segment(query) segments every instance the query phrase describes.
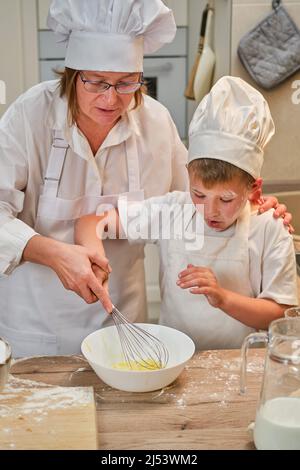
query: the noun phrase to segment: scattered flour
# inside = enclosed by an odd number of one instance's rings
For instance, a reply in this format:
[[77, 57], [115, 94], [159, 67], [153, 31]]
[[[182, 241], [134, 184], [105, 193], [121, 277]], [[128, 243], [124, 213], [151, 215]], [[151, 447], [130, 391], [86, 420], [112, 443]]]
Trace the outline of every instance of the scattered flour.
[[[214, 402], [220, 407], [228, 407], [234, 393], [239, 395], [241, 358], [238, 358], [225, 360], [221, 358], [217, 352], [205, 352], [199, 361], [199, 357], [193, 359], [189, 362], [184, 371], [177, 381], [153, 395], [152, 400], [162, 402], [172, 401], [180, 408], [184, 408], [188, 405], [195, 405], [203, 401]], [[264, 368], [264, 358], [259, 355], [250, 354], [247, 366], [247, 373], [262, 373]], [[205, 374], [203, 374], [203, 379], [196, 381], [192, 369], [196, 367], [205, 370]], [[208, 388], [215, 391], [209, 393]]]
[[[53, 386], [28, 380], [19, 379], [10, 375], [7, 383], [0, 395], [0, 416], [16, 415], [16, 409], [20, 416], [32, 413], [39, 414], [35, 421], [40, 421], [43, 415], [46, 416], [49, 410], [66, 408], [80, 405], [84, 406], [90, 403], [91, 395], [91, 389], [84, 387], [63, 387]], [[1, 402], [6, 401], [4, 406]], [[10, 406], [10, 401], [12, 402]]]
[[72, 381], [72, 379], [74, 376], [75, 375], [82, 372], [86, 371], [90, 371], [90, 368], [88, 368], [82, 367], [84, 368], [80, 368], [76, 370], [72, 373], [70, 374], [69, 381]]

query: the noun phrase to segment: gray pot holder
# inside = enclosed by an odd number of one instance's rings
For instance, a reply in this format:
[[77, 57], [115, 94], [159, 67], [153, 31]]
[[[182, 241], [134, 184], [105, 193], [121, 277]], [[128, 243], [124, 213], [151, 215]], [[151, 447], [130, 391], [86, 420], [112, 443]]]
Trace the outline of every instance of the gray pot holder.
[[248, 72], [258, 85], [265, 89], [270, 89], [280, 84], [298, 70], [300, 69], [300, 32], [295, 24], [285, 9], [280, 4], [282, 0], [273, 0], [272, 4], [274, 11], [266, 17], [254, 28], [241, 39], [238, 49], [238, 54], [241, 61]]

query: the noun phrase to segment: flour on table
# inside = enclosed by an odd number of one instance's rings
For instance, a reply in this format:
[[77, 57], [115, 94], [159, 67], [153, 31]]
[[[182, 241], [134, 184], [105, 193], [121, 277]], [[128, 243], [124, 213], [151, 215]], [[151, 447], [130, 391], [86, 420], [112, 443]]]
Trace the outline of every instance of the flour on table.
[[[204, 400], [211, 402], [216, 402], [217, 406], [222, 407], [228, 407], [234, 394], [239, 394], [240, 384], [240, 376], [241, 358], [228, 359], [220, 358], [219, 354], [215, 352], [204, 352], [200, 362], [198, 357], [190, 360], [182, 374], [176, 382], [158, 392], [153, 396], [152, 400], [159, 402], [171, 402], [176, 404], [180, 408], [184, 408], [188, 405], [195, 405]], [[247, 367], [247, 372], [252, 373], [263, 372], [264, 366], [264, 358], [253, 353], [249, 355]], [[192, 372], [193, 367], [199, 367], [206, 370], [205, 378], [196, 381]], [[210, 389], [215, 391], [209, 392], [207, 389], [208, 384]]]
[[0, 417], [3, 417], [15, 414], [17, 408], [20, 416], [34, 413], [38, 415], [37, 421], [40, 421], [43, 415], [46, 416], [49, 410], [66, 408], [79, 405], [84, 406], [89, 404], [91, 399], [91, 389], [86, 387], [63, 387], [53, 386], [46, 384], [23, 379], [19, 379], [10, 375], [9, 379], [0, 396]]

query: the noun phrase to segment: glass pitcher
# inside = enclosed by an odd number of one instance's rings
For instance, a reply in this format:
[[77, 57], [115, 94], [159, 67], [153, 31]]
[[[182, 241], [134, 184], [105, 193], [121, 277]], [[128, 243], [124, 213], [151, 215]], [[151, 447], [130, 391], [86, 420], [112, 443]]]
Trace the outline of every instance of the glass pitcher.
[[292, 318], [299, 317], [300, 319], [300, 306], [296, 306], [298, 307], [293, 307], [286, 310], [285, 310], [284, 314], [286, 318]]
[[257, 449], [272, 450], [282, 450], [286, 449], [295, 450], [300, 450], [300, 318], [283, 318], [272, 322], [269, 327], [268, 333], [253, 333], [245, 338], [242, 348], [241, 387], [241, 393], [245, 393], [246, 385], [247, 355], [248, 347], [254, 343], [261, 342], [268, 344], [265, 361], [264, 373], [254, 429], [254, 442]]
[[11, 358], [11, 350], [10, 346], [4, 339], [0, 338], [0, 391], [5, 386], [8, 376], [10, 368]]

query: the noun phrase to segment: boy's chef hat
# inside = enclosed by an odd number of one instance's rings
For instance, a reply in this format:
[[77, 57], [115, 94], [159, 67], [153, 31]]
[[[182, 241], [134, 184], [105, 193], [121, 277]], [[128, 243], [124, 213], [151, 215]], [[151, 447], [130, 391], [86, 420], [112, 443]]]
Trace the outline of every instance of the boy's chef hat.
[[53, 0], [48, 15], [48, 26], [59, 35], [61, 42], [66, 42], [67, 48], [65, 63], [66, 67], [78, 70], [127, 72], [143, 72], [143, 53], [153, 53], [163, 45], [172, 41], [176, 32], [176, 26], [172, 11], [165, 6], [161, 0]]
[[268, 104], [261, 93], [240, 78], [225, 76], [219, 80], [205, 97], [199, 105], [192, 119], [189, 130], [189, 162], [201, 158], [219, 159], [232, 164], [252, 175], [255, 179], [259, 177], [263, 162], [264, 148], [274, 134], [275, 128]]

